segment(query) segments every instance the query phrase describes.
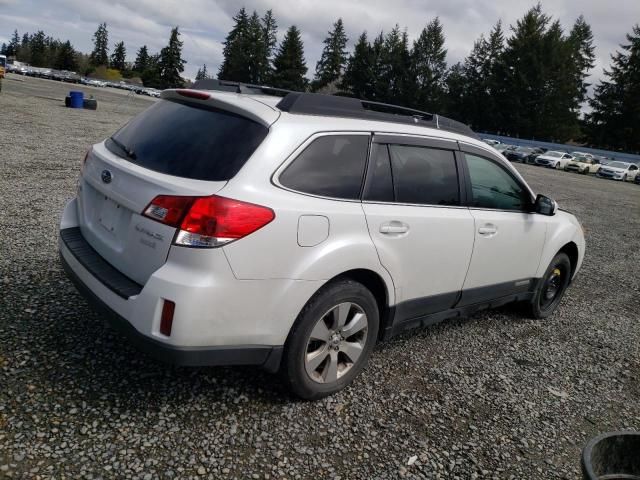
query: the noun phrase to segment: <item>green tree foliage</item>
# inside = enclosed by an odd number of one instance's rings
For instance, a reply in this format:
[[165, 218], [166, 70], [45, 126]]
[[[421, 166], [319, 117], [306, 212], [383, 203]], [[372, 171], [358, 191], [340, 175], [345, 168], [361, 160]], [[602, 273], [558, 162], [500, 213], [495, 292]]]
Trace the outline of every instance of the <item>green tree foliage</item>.
[[126, 71], [126, 49], [125, 45], [123, 41], [122, 41], [115, 44], [113, 52], [111, 56], [110, 63], [111, 68], [116, 69], [122, 72]]
[[97, 29], [93, 36], [94, 48], [90, 56], [92, 65], [96, 67], [101, 65], [108, 66], [108, 32], [106, 23], [101, 23]]
[[377, 60], [375, 70], [377, 74], [375, 89], [375, 99], [382, 102], [406, 105], [410, 102], [410, 98], [412, 93], [411, 89], [413, 82], [409, 74], [411, 59], [406, 31], [401, 32], [398, 24], [384, 37], [384, 41], [380, 45], [379, 38], [374, 44], [374, 54]]
[[578, 100], [581, 104], [586, 100], [588, 87], [591, 85], [585, 81], [589, 71], [595, 66], [595, 48], [593, 44], [593, 34], [590, 26], [581, 14], [576, 21], [569, 35], [569, 42], [571, 47], [572, 61], [577, 89]]
[[30, 58], [30, 62], [32, 66], [39, 67], [46, 67], [48, 58], [47, 46], [45, 42], [46, 38], [44, 32], [40, 30], [30, 37], [29, 42]]
[[161, 88], [175, 88], [183, 86], [183, 81], [181, 74], [184, 70], [184, 66], [186, 61], [182, 59], [182, 53], [183, 43], [179, 38], [179, 29], [176, 25], [171, 31], [170, 37], [168, 45], [161, 50], [159, 64], [159, 76]]
[[149, 64], [149, 55], [147, 46], [143, 45], [138, 51], [136, 57], [133, 67], [133, 70], [141, 75], [148, 68]]
[[0, 54], [4, 55], [8, 55], [8, 46], [4, 41], [0, 47]]
[[316, 91], [325, 86], [339, 79], [344, 71], [347, 61], [347, 55], [346, 46], [348, 39], [346, 35], [342, 19], [340, 18], [334, 23], [332, 31], [328, 32], [328, 37], [323, 41], [324, 45], [320, 60], [317, 62], [315, 76], [314, 80], [311, 85], [312, 90]]
[[588, 138], [591, 143], [608, 148], [632, 152], [640, 152], [640, 25], [636, 24], [632, 29], [631, 33], [626, 35], [626, 42], [620, 46], [621, 50], [612, 55], [612, 62], [609, 69], [605, 71], [605, 79], [595, 87], [594, 95], [589, 103], [593, 111], [586, 117]]
[[7, 47], [6, 54], [8, 56], [16, 56], [19, 48], [20, 46], [20, 38], [17, 29], [15, 29], [13, 34], [9, 43]]
[[71, 43], [67, 40], [66, 42], [62, 43], [57, 51], [57, 56], [55, 60], [54, 67], [59, 70], [76, 71], [78, 64], [75, 51]]
[[307, 86], [307, 80], [305, 76], [307, 72], [307, 68], [304, 57], [304, 50], [300, 32], [296, 26], [291, 26], [287, 31], [283, 40], [279, 47], [274, 59], [273, 86], [280, 88], [299, 91], [304, 91]]
[[363, 32], [358, 39], [354, 47], [354, 51], [348, 60], [342, 80], [339, 87], [342, 91], [354, 97], [364, 99], [373, 99], [375, 94], [375, 58], [373, 48], [368, 41], [366, 32]]
[[209, 77], [206, 64], [205, 63], [201, 69], [199, 68], [196, 75], [195, 80], [201, 80], [208, 79]]
[[414, 42], [411, 54], [410, 74], [415, 80], [416, 97], [415, 102], [417, 108], [434, 112], [440, 112], [444, 103], [445, 83], [445, 76], [447, 68], [446, 59], [447, 52], [444, 46], [445, 40], [442, 25], [437, 17], [422, 30], [418, 39]]
[[149, 55], [147, 60], [146, 67], [142, 72], [140, 76], [143, 82], [146, 87], [159, 88], [164, 88], [160, 76], [160, 54], [153, 55]]
[[272, 57], [276, 42], [277, 24], [270, 9], [261, 19], [255, 10], [250, 17], [242, 7], [234, 19], [234, 26], [225, 39], [223, 53], [224, 58], [218, 73], [220, 79], [256, 84], [267, 83], [272, 72]]
[[249, 82], [249, 70], [247, 60], [247, 54], [245, 50], [248, 30], [249, 18], [243, 6], [233, 19], [235, 24], [223, 43], [223, 60], [218, 73], [218, 78], [226, 80], [244, 82]]

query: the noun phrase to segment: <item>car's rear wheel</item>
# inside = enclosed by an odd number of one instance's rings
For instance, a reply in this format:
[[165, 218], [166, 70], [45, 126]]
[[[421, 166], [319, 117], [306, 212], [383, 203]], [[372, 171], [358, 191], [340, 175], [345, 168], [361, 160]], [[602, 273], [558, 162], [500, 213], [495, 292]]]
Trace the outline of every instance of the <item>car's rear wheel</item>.
[[533, 298], [528, 305], [531, 316], [538, 319], [546, 318], [553, 313], [564, 295], [571, 279], [571, 263], [569, 257], [564, 253], [558, 253], [553, 259], [539, 283]]
[[324, 287], [308, 302], [299, 315], [287, 341], [281, 371], [292, 392], [304, 399], [318, 399], [339, 391], [353, 381], [366, 364], [377, 338], [379, 322], [379, 313], [377, 303], [370, 291], [360, 283], [350, 280], [340, 280]]

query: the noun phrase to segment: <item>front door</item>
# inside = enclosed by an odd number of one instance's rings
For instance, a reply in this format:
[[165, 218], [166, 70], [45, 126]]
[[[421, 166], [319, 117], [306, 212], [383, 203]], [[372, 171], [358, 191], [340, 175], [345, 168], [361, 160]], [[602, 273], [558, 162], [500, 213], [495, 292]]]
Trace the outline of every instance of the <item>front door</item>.
[[528, 191], [507, 168], [496, 161], [474, 154], [462, 153], [467, 168], [470, 187], [470, 197], [468, 202], [474, 222], [475, 238], [471, 262], [464, 284], [459, 306], [468, 305], [532, 290], [545, 240], [547, 223], [545, 217], [530, 212], [531, 198]]

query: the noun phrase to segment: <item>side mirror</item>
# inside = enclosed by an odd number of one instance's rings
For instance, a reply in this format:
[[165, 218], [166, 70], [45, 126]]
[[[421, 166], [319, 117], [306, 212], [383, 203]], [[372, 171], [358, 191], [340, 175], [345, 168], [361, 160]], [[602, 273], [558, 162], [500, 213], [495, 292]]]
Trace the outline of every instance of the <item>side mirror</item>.
[[538, 194], [535, 201], [534, 206], [534, 211], [539, 214], [548, 216], [552, 216], [556, 214], [558, 207], [557, 202], [550, 198], [540, 194]]

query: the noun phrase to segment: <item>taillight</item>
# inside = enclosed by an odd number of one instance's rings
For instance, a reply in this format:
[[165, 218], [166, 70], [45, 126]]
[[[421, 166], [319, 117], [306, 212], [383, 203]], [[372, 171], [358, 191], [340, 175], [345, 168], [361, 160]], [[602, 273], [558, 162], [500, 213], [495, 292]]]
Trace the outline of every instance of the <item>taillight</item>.
[[161, 195], [154, 198], [152, 202], [147, 207], [143, 213], [143, 215], [160, 222], [175, 227], [179, 226], [186, 212], [193, 202], [198, 197]]
[[270, 208], [246, 202], [225, 198], [214, 195], [205, 197], [187, 197], [159, 196], [155, 198], [145, 210], [143, 214], [150, 218], [172, 226], [180, 226], [174, 242], [177, 245], [196, 247], [216, 247], [246, 236], [265, 226], [275, 218], [275, 213]]

